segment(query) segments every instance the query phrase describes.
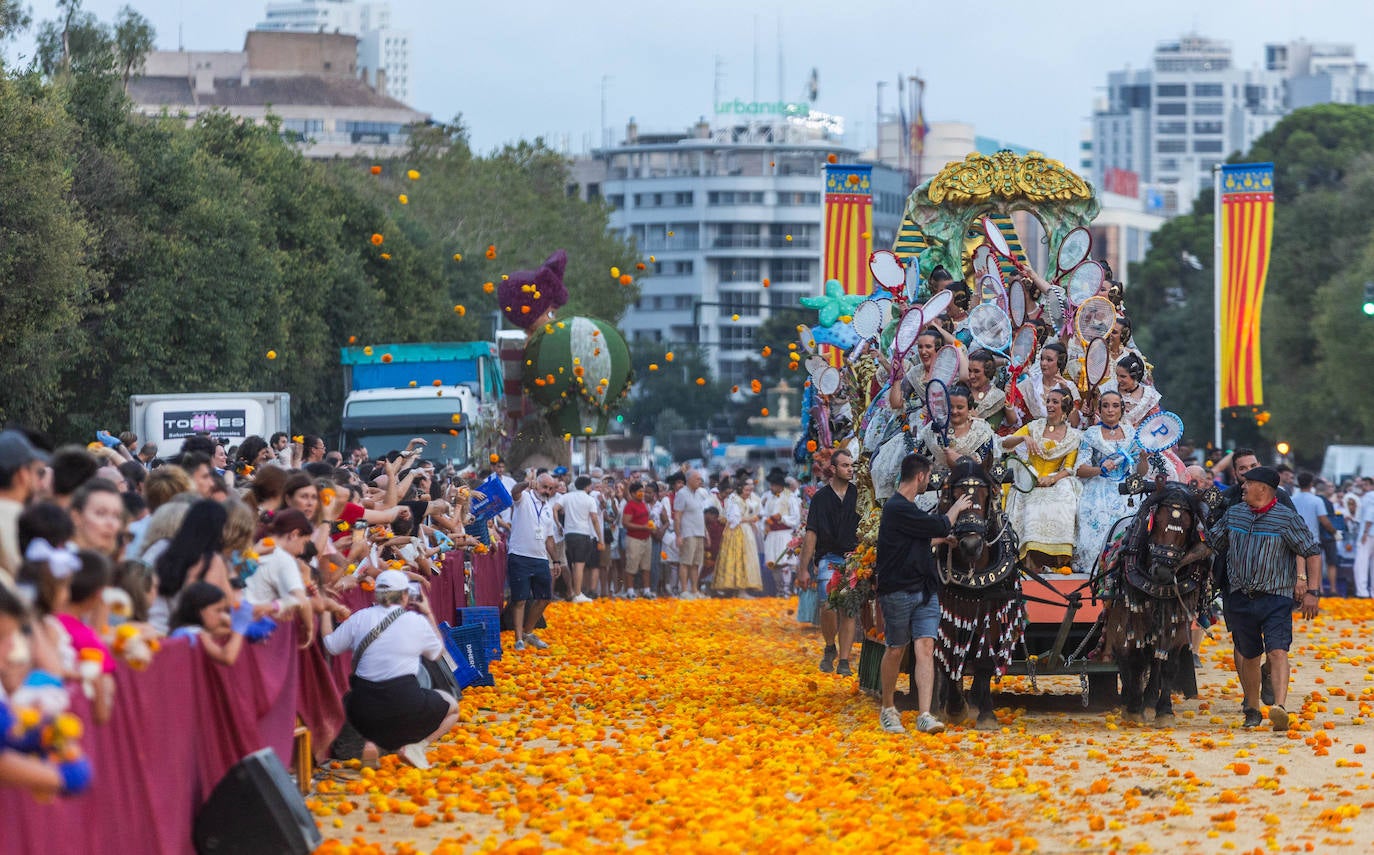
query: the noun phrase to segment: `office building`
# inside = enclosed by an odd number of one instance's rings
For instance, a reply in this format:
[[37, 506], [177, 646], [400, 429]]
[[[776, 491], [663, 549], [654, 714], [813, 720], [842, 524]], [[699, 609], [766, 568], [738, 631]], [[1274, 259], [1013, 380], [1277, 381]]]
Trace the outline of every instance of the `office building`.
[[1229, 43], [1192, 34], [1156, 46], [1149, 69], [1112, 71], [1108, 76], [1106, 99], [1093, 111], [1091, 148], [1083, 153], [1083, 160], [1092, 165], [1095, 184], [1103, 184], [1109, 169], [1134, 173], [1160, 213], [1170, 216], [1189, 211], [1199, 190], [1212, 180], [1212, 168], [1234, 152], [1244, 152], [1291, 110], [1322, 103], [1374, 104], [1374, 77], [1355, 57], [1354, 45], [1298, 42], [1266, 44], [1264, 65], [1245, 70], [1236, 63]]
[[[263, 31], [317, 33], [352, 35], [357, 37], [357, 67], [380, 92], [406, 104], [412, 103], [412, 83], [410, 63], [410, 32], [392, 27], [390, 3], [355, 2], [351, 0], [296, 0], [296, 2], [276, 2], [268, 4], [264, 20], [255, 28]], [[383, 76], [379, 82], [377, 77], [379, 70]]]
[[193, 119], [205, 111], [220, 110], [262, 124], [270, 115], [280, 119], [282, 135], [299, 144], [309, 157], [398, 156], [407, 150], [410, 127], [427, 122], [429, 117], [384, 94], [385, 87], [361, 79], [357, 66], [357, 37], [319, 33], [254, 31], [247, 34], [243, 51], [154, 51], [147, 56], [141, 75], [130, 79], [127, 90], [138, 111], [148, 115], [165, 114]]
[[[641, 133], [632, 119], [622, 142], [573, 161], [573, 176], [583, 197], [606, 199], [613, 206], [612, 225], [634, 239], [643, 258], [655, 257], [647, 273], [641, 275], [641, 296], [619, 325], [631, 342], [656, 342], [666, 350], [680, 344], [699, 344], [705, 347], [716, 377], [732, 383], [746, 382], [752, 376], [749, 365], [764, 343], [755, 338], [758, 327], [776, 309], [799, 307], [799, 298], [819, 293], [822, 285], [823, 174], [828, 155], [842, 163], [856, 161], [859, 152], [840, 143], [832, 132], [786, 117], [770, 121], [712, 128], [704, 119], [687, 132]], [[881, 165], [874, 165], [872, 248], [892, 247], [907, 195], [905, 174]]]

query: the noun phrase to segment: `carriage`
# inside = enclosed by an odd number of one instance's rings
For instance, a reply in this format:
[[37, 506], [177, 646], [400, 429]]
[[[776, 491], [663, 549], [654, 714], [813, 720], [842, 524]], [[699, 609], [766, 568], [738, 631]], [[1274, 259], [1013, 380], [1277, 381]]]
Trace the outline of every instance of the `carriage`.
[[[845, 332], [802, 329], [802, 344], [812, 381], [809, 425], [823, 444], [852, 432], [860, 448], [858, 475], [861, 506], [868, 508], [859, 535], [868, 545], [875, 543], [878, 512], [895, 463], [912, 447], [915, 423], [936, 428], [948, 419], [947, 394], [962, 356], [958, 346], [944, 347], [933, 366], [918, 373], [919, 406], [900, 417], [886, 408], [877, 365], [888, 352], [902, 369], [920, 331], [950, 305], [950, 291], [932, 294], [924, 286], [937, 266], [967, 283], [971, 296], [962, 342], [994, 351], [1009, 361], [1009, 390], [1034, 369], [1029, 366], [1038, 347], [1029, 321], [1037, 314], [1069, 342], [1074, 379], [1085, 394], [1103, 382], [1109, 370], [1104, 339], [1113, 324], [1122, 295], [1104, 265], [1090, 258], [1092, 238], [1087, 228], [1101, 208], [1091, 186], [1063, 164], [1034, 152], [1023, 156], [1003, 150], [989, 156], [975, 153], [946, 167], [912, 193], [892, 252], [874, 252], [869, 266], [879, 287], [865, 300], [853, 303]], [[1105, 605], [1088, 574], [1061, 567], [1031, 574], [1022, 569], [1015, 595], [1021, 626], [1011, 659], [999, 663], [998, 672], [1037, 679], [1054, 675], [1077, 676], [1084, 704], [1116, 696], [1117, 664], [1093, 656], [1100, 641]], [[869, 693], [878, 693], [878, 663], [882, 654], [875, 604], [862, 609], [864, 631], [859, 683]], [[1048, 272], [1031, 284], [1015, 280], [1030, 273], [1022, 238], [1046, 247]], [[816, 353], [816, 340], [854, 345], [841, 366]], [[897, 421], [906, 421], [904, 436], [895, 430]]]

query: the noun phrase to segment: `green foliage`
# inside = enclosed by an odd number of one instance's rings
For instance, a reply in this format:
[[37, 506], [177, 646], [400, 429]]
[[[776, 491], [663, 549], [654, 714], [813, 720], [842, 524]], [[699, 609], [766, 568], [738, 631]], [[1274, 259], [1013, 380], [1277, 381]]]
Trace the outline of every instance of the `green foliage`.
[[[1273, 414], [1270, 424], [1258, 428], [1246, 412], [1228, 414], [1225, 434], [1236, 443], [1290, 441], [1300, 462], [1315, 466], [1327, 442], [1374, 442], [1374, 409], [1355, 392], [1361, 387], [1358, 371], [1374, 358], [1374, 335], [1359, 308], [1363, 283], [1374, 278], [1374, 269], [1367, 249], [1374, 234], [1374, 212], [1367, 203], [1374, 191], [1374, 107], [1323, 105], [1294, 112], [1257, 141], [1237, 162], [1274, 161], [1276, 170], [1274, 234], [1261, 324], [1265, 408]], [[1191, 214], [1171, 220], [1153, 237], [1150, 253], [1134, 271], [1128, 302], [1145, 353], [1151, 359], [1166, 405], [1182, 414], [1194, 439], [1210, 438], [1212, 421], [1212, 195], [1204, 192]], [[1185, 250], [1201, 259], [1205, 270], [1193, 271], [1179, 261]]]
[[[0, 182], [0, 388], [0, 417], [47, 429], [62, 439], [83, 439], [98, 427], [123, 427], [130, 395], [186, 392], [287, 391], [293, 396], [293, 417], [303, 429], [327, 435], [337, 424], [342, 402], [338, 349], [355, 336], [359, 343], [478, 339], [490, 336], [495, 300], [481, 289], [504, 270], [536, 266], [556, 247], [569, 249], [570, 312], [617, 320], [637, 290], [610, 279], [611, 265], [635, 273], [636, 252], [607, 229], [608, 208], [570, 197], [567, 163], [540, 142], [512, 146], [488, 158], [473, 157], [460, 124], [420, 129], [412, 157], [386, 164], [381, 178], [371, 176], [368, 163], [311, 161], [284, 141], [276, 124], [247, 124], [224, 114], [156, 119], [132, 115], [122, 84], [152, 44], [153, 30], [127, 6], [112, 29], [81, 9], [80, 0], [60, 0], [60, 19], [40, 27], [37, 68], [22, 77], [0, 77], [0, 149], [7, 159]], [[18, 7], [0, 0], [0, 39], [23, 20]], [[489, 243], [500, 248], [494, 261], [483, 258]], [[459, 303], [471, 309], [463, 318], [452, 309]]]
[[[704, 350], [698, 347], [674, 346], [671, 362], [666, 359], [667, 353], [661, 344], [641, 341], [631, 343], [631, 361], [636, 383], [623, 415], [632, 432], [641, 435], [654, 435], [661, 444], [666, 443], [668, 436], [659, 423], [671, 410], [672, 429], [705, 430], [717, 414], [729, 414], [738, 408], [729, 403], [729, 386], [711, 378]], [[698, 377], [705, 380], [704, 384], [697, 384]]]

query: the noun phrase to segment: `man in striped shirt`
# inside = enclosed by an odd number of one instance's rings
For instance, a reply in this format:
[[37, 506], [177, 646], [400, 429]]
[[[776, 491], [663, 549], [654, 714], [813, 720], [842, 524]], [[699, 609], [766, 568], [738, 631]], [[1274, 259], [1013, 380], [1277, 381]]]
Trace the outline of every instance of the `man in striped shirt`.
[[[1321, 566], [1319, 544], [1298, 513], [1275, 498], [1280, 484], [1278, 472], [1264, 466], [1248, 471], [1243, 484], [1243, 503], [1232, 506], [1210, 530], [1211, 547], [1228, 555], [1227, 587], [1224, 593], [1224, 613], [1240, 662], [1240, 678], [1243, 691], [1244, 727], [1258, 727], [1263, 720], [1259, 711], [1261, 660], [1267, 652], [1275, 700], [1268, 715], [1274, 731], [1287, 731], [1290, 718], [1284, 706], [1289, 684], [1288, 650], [1291, 645], [1294, 599], [1299, 602], [1304, 619], [1317, 616]], [[1297, 557], [1304, 558], [1304, 574], [1297, 574]]]

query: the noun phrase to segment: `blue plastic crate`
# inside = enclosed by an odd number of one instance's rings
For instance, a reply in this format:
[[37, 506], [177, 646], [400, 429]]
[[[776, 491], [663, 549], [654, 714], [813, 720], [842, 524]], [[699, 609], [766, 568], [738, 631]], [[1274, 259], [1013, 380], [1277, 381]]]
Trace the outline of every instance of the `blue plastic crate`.
[[471, 686], [494, 686], [494, 680], [488, 669], [488, 659], [485, 652], [485, 629], [479, 624], [454, 627], [445, 622], [439, 625], [440, 632], [448, 651], [458, 665], [454, 675], [460, 687], [465, 689]]
[[493, 607], [468, 607], [456, 609], [456, 625], [464, 626], [481, 624], [485, 629], [486, 634], [484, 641], [487, 656], [489, 661], [500, 660], [502, 656], [501, 635], [501, 616], [500, 609]]

